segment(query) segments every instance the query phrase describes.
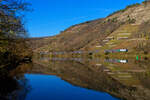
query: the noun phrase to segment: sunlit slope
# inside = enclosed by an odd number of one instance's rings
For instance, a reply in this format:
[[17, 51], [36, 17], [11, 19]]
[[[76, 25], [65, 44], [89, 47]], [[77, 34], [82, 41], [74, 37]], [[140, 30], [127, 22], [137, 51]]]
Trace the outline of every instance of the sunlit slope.
[[[139, 27], [138, 25], [134, 25], [126, 24], [128, 25], [123, 25], [117, 29], [117, 30], [113, 32], [103, 40], [103, 44], [102, 47], [99, 47], [100, 50], [113, 49], [121, 49], [119, 48], [131, 49], [135, 47], [136, 47], [137, 43], [137, 38], [133, 36], [137, 33]], [[98, 46], [97, 47], [98, 49]]]
[[[80, 24], [74, 25], [67, 29], [63, 31], [58, 35], [52, 37], [42, 38], [41, 38], [35, 42], [35, 40], [31, 38], [33, 48], [35, 52], [40, 52], [40, 51], [44, 52], [61, 51], [66, 51], [85, 50], [100, 50], [102, 51], [106, 49], [112, 49], [125, 48], [132, 49], [129, 51], [134, 51], [135, 49], [133, 48], [147, 48], [143, 46], [148, 44], [143, 44], [146, 40], [147, 42], [149, 37], [150, 39], [150, 34], [149, 32], [150, 28], [148, 27], [150, 22], [150, 2], [145, 2], [141, 4], [137, 4], [129, 6], [122, 10], [116, 12], [105, 18], [95, 20], [86, 22]], [[143, 47], [140, 46], [142, 45]]]

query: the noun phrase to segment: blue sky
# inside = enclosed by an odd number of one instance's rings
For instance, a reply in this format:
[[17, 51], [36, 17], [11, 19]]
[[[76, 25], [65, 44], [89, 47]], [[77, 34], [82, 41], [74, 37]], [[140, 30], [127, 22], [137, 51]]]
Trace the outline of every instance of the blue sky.
[[93, 20], [99, 18], [105, 17], [111, 13], [120, 9], [122, 9], [131, 4], [138, 3], [142, 2], [144, 0], [25, 0], [32, 4], [32, 6], [31, 6], [34, 10], [33, 12], [29, 13], [26, 14], [26, 27], [29, 33], [29, 36], [32, 37], [37, 37], [52, 36], [57, 34], [61, 31], [62, 31], [75, 24], [81, 23], [86, 21]]

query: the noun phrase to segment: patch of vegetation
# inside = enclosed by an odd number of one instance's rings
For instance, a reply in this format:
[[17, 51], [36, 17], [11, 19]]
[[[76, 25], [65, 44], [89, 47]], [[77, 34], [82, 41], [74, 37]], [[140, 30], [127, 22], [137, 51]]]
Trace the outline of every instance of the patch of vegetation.
[[112, 22], [113, 23], [118, 22], [118, 17], [115, 17], [111, 19], [106, 20], [108, 21], [106, 22]]
[[16, 62], [21, 59], [25, 58], [23, 57], [31, 56], [30, 51], [25, 41], [26, 36], [27, 38], [27, 33], [24, 27], [23, 18], [22, 20], [23, 15], [19, 13], [21, 13], [28, 10], [28, 4], [26, 2], [22, 2], [22, 3], [17, 0], [0, 0], [0, 58], [2, 62], [0, 64], [7, 64], [12, 62]]
[[132, 24], [136, 22], [136, 19], [132, 18], [130, 18], [129, 14], [127, 17], [128, 20], [126, 21], [130, 24]]
[[109, 16], [107, 17], [112, 16], [118, 13], [127, 11], [129, 8], [136, 7], [140, 5], [139, 3], [135, 3], [137, 4], [129, 5], [125, 8], [114, 12], [112, 14], [108, 15]]
[[150, 2], [150, 0], [146, 0], [141, 3], [146, 4]]

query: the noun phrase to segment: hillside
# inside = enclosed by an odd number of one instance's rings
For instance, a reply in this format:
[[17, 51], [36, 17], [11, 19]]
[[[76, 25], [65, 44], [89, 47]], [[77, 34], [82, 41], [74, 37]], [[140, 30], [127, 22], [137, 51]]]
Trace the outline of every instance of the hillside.
[[88, 50], [101, 50], [119, 48], [126, 48], [131, 49], [131, 51], [137, 50], [147, 52], [149, 51], [148, 43], [149, 43], [150, 32], [150, 28], [148, 27], [150, 24], [150, 2], [144, 2], [140, 4], [136, 4], [129, 6], [122, 10], [116, 12], [112, 14], [105, 18], [90, 21], [72, 26], [64, 31], [62, 32], [58, 35], [52, 37], [40, 38], [29, 39], [29, 43], [33, 45], [30, 46], [33, 48], [34, 52], [38, 52], [42, 51], [46, 52], [59, 51], [63, 51]]

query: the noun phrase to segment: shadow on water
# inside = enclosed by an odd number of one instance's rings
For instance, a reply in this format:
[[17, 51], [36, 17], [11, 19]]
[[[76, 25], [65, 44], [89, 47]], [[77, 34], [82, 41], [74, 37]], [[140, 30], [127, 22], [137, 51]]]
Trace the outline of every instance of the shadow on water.
[[[111, 100], [116, 100], [112, 98], [116, 97], [125, 100], [149, 100], [150, 96], [150, 67], [149, 69], [150, 64], [148, 59], [145, 59], [138, 61], [134, 59], [112, 59], [108, 58], [104, 59], [96, 58], [92, 59], [72, 58], [52, 58], [52, 59], [44, 57], [39, 59], [35, 59], [32, 64], [23, 64], [18, 67], [15, 69], [10, 71], [9, 74], [0, 75], [0, 81], [2, 81], [0, 84], [0, 97], [5, 99], [12, 100], [31, 100], [30, 96], [32, 93], [32, 89], [33, 87], [38, 85], [38, 87], [43, 89], [43, 86], [40, 87], [40, 83], [43, 84], [40, 82], [39, 84], [35, 85], [35, 82], [39, 82], [39, 80], [44, 81], [39, 75], [53, 75], [57, 76], [61, 78], [61, 80], [57, 81], [61, 83], [66, 85], [66, 84], [69, 83], [73, 85], [70, 87], [76, 87], [85, 88], [90, 90], [94, 90], [101, 93], [107, 93], [113, 96], [114, 97], [108, 99]], [[50, 83], [47, 83], [52, 85], [53, 81], [46, 81]], [[38, 78], [38, 80], [34, 81], [30, 81], [35, 79]], [[61, 100], [65, 100], [63, 97], [63, 95]], [[62, 80], [64, 80], [66, 83], [63, 83]], [[47, 90], [47, 92], [53, 92], [48, 90]], [[13, 99], [8, 99], [10, 98], [15, 98]], [[67, 88], [62, 88], [66, 89], [67, 92]], [[43, 91], [42, 89], [40, 90]], [[36, 95], [31, 95], [34, 96]], [[59, 95], [54, 95], [57, 96]], [[76, 98], [79, 99], [81, 98]]]
[[[27, 85], [27, 81], [24, 76], [23, 74], [24, 73], [19, 70], [17, 71], [18, 68], [13, 69], [12, 67], [10, 71], [10, 68], [2, 68], [4, 69], [0, 69], [0, 100], [25, 100], [25, 98], [30, 89], [30, 86]], [[21, 66], [23, 69], [24, 65], [24, 64], [20, 65], [17, 67]], [[25, 64], [28, 66], [29, 66], [29, 64]], [[19, 73], [21, 74], [18, 74]]]

